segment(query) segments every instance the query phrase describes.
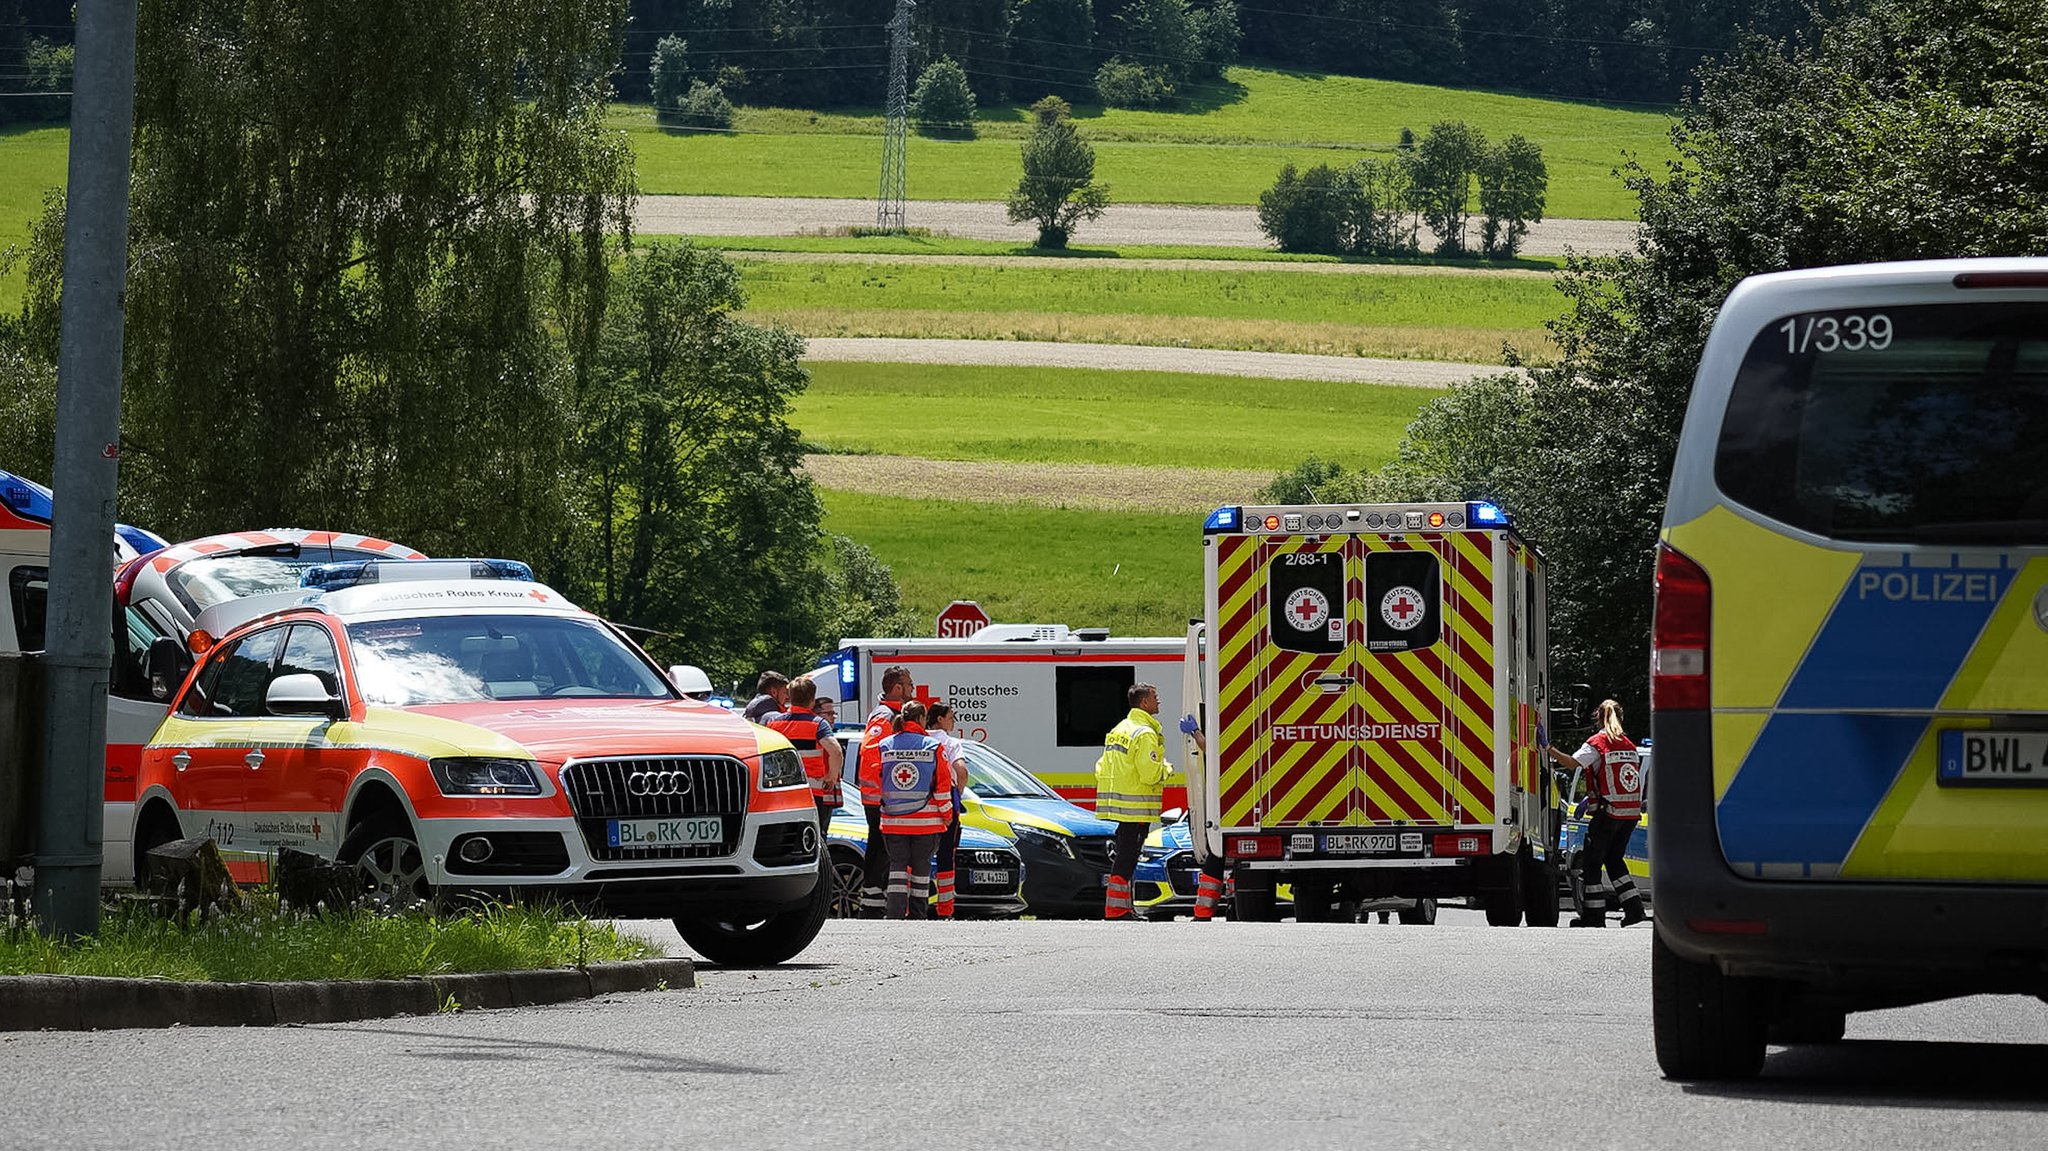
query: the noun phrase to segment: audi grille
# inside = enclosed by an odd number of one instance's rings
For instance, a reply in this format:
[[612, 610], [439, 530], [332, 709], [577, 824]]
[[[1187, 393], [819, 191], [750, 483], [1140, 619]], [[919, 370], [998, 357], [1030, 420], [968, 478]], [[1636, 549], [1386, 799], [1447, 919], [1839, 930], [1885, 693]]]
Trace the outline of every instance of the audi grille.
[[[729, 855], [737, 850], [750, 792], [747, 768], [735, 758], [702, 756], [583, 760], [564, 766], [561, 781], [592, 859], [604, 862], [706, 858]], [[608, 845], [608, 820], [677, 816], [722, 816], [722, 841], [714, 844], [681, 844], [617, 847]]]

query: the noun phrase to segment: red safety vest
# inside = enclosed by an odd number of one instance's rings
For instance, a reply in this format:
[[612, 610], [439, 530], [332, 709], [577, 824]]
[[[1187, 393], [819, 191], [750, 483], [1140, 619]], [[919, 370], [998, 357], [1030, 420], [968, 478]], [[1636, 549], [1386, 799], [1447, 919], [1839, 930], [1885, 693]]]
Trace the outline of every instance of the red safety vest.
[[1641, 816], [1642, 775], [1639, 750], [1626, 736], [1611, 738], [1599, 731], [1586, 742], [1600, 756], [1590, 772], [1590, 790], [1600, 798], [1603, 812], [1614, 819], [1635, 819]]
[[857, 763], [857, 778], [863, 804], [871, 806], [881, 802], [881, 786], [879, 744], [892, 734], [894, 716], [901, 706], [901, 702], [885, 699], [880, 701], [866, 721]]
[[762, 725], [785, 736], [799, 755], [815, 802], [825, 802], [837, 806], [841, 797], [828, 781], [828, 762], [822, 741], [832, 738], [829, 726], [813, 712], [804, 708], [793, 708], [788, 711], [769, 715]]
[[885, 834], [937, 834], [945, 832], [953, 816], [951, 767], [940, 741], [927, 734], [920, 724], [911, 723], [879, 744], [877, 752], [882, 783], [881, 803], [881, 827]]

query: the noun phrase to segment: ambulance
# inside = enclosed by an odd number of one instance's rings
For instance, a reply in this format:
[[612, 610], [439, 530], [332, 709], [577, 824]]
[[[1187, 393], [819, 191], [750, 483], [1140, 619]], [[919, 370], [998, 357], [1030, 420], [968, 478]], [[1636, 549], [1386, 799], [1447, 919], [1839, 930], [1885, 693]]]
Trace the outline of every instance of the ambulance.
[[1203, 524], [1205, 615], [1184, 640], [1184, 661], [1210, 753], [1189, 780], [1194, 846], [1202, 859], [1221, 854], [1233, 876], [1240, 918], [1272, 918], [1278, 887], [1291, 884], [1297, 919], [1321, 919], [1336, 902], [1370, 898], [1471, 899], [1494, 925], [1555, 925], [1558, 915], [1551, 787], [1537, 741], [1548, 694], [1545, 563], [1504, 512], [1490, 503], [1223, 506]]
[[[955, 709], [958, 736], [990, 744], [1026, 768], [1066, 799], [1093, 810], [1096, 767], [1109, 731], [1129, 714], [1128, 689], [1136, 682], [1150, 682], [1159, 688], [1162, 723], [1169, 728], [1184, 711], [1181, 687], [1185, 640], [1180, 637], [1113, 637], [1104, 629], [1072, 629], [1062, 624], [990, 624], [966, 638], [848, 638], [811, 674], [822, 694], [838, 698], [841, 721], [860, 721], [878, 702], [881, 674], [891, 666], [905, 666], [913, 675], [914, 697], [926, 703], [946, 702]], [[1165, 807], [1185, 805], [1185, 788], [1175, 783], [1166, 789]]]
[[[195, 637], [201, 648], [251, 611], [299, 596], [300, 571], [317, 563], [367, 557], [418, 559], [422, 554], [401, 544], [353, 534], [289, 529], [221, 534], [172, 546], [150, 532], [119, 524], [109, 562], [115, 566], [114, 662], [109, 679], [102, 882], [113, 886], [133, 882], [135, 854], [130, 840], [141, 748], [166, 715], [169, 699], [190, 663], [187, 641]], [[44, 611], [48, 594], [50, 522], [53, 501], [50, 489], [5, 471], [0, 474], [0, 654], [44, 649]]]
[[1745, 279], [1726, 299], [1702, 353], [1676, 451], [1657, 562], [1651, 688], [1657, 767], [1648, 780], [1658, 910], [1652, 954], [1654, 1041], [1661, 1068], [1675, 1078], [1745, 1078], [1759, 1073], [1768, 1044], [1840, 1040], [1850, 1013], [1989, 992], [2048, 997], [2048, 259], [1908, 262], [1790, 272]]

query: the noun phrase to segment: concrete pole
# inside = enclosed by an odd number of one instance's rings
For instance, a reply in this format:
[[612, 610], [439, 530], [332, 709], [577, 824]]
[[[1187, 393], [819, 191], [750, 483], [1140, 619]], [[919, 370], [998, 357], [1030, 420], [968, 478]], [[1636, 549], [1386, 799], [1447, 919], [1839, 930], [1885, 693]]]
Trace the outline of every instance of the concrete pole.
[[69, 937], [93, 933], [99, 924], [104, 801], [106, 700], [112, 659], [112, 568], [121, 396], [125, 281], [138, 0], [78, 0], [58, 374], [59, 387], [46, 656], [48, 696], [45, 768], [34, 899], [40, 929], [47, 935]]

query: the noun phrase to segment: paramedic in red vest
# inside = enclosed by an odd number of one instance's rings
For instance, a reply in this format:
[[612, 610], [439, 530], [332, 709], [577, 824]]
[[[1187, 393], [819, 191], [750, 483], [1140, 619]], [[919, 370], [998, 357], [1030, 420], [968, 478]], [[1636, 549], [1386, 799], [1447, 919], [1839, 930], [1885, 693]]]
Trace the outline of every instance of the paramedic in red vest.
[[865, 857], [860, 908], [860, 918], [877, 918], [883, 914], [887, 877], [887, 857], [877, 846], [883, 842], [880, 816], [881, 788], [879, 745], [892, 734], [894, 719], [903, 702], [909, 700], [913, 690], [911, 672], [901, 665], [887, 668], [881, 676], [881, 694], [877, 706], [866, 718], [857, 761], [857, 778], [868, 829], [868, 850]]
[[1131, 876], [1151, 824], [1161, 816], [1163, 784], [1173, 768], [1163, 757], [1163, 735], [1156, 716], [1160, 706], [1156, 686], [1138, 682], [1127, 691], [1131, 712], [1105, 737], [1105, 748], [1096, 765], [1097, 789], [1095, 815], [1116, 824], [1114, 857], [1105, 895], [1105, 920], [1120, 920], [1134, 916]]
[[938, 842], [950, 823], [953, 811], [953, 771], [942, 741], [924, 730], [924, 706], [915, 700], [905, 702], [896, 715], [896, 730], [878, 745], [882, 785], [881, 822], [889, 869], [885, 919], [929, 918], [933, 859]]
[[[1646, 919], [1641, 896], [1626, 866], [1625, 849], [1642, 813], [1642, 779], [1639, 751], [1623, 731], [1621, 706], [1610, 698], [1598, 706], [1599, 729], [1571, 756], [1552, 746], [1549, 753], [1562, 765], [1585, 767], [1587, 782], [1588, 827], [1581, 855], [1580, 879], [1585, 901], [1572, 926], [1602, 927], [1610, 903], [1619, 903], [1623, 927]], [[1602, 876], [1602, 869], [1613, 881], [1611, 889]]]
[[763, 725], [787, 737], [800, 756], [818, 813], [821, 835], [828, 827], [840, 801], [843, 752], [830, 724], [813, 710], [816, 699], [817, 683], [807, 678], [799, 678], [788, 685], [788, 710], [770, 715]]

